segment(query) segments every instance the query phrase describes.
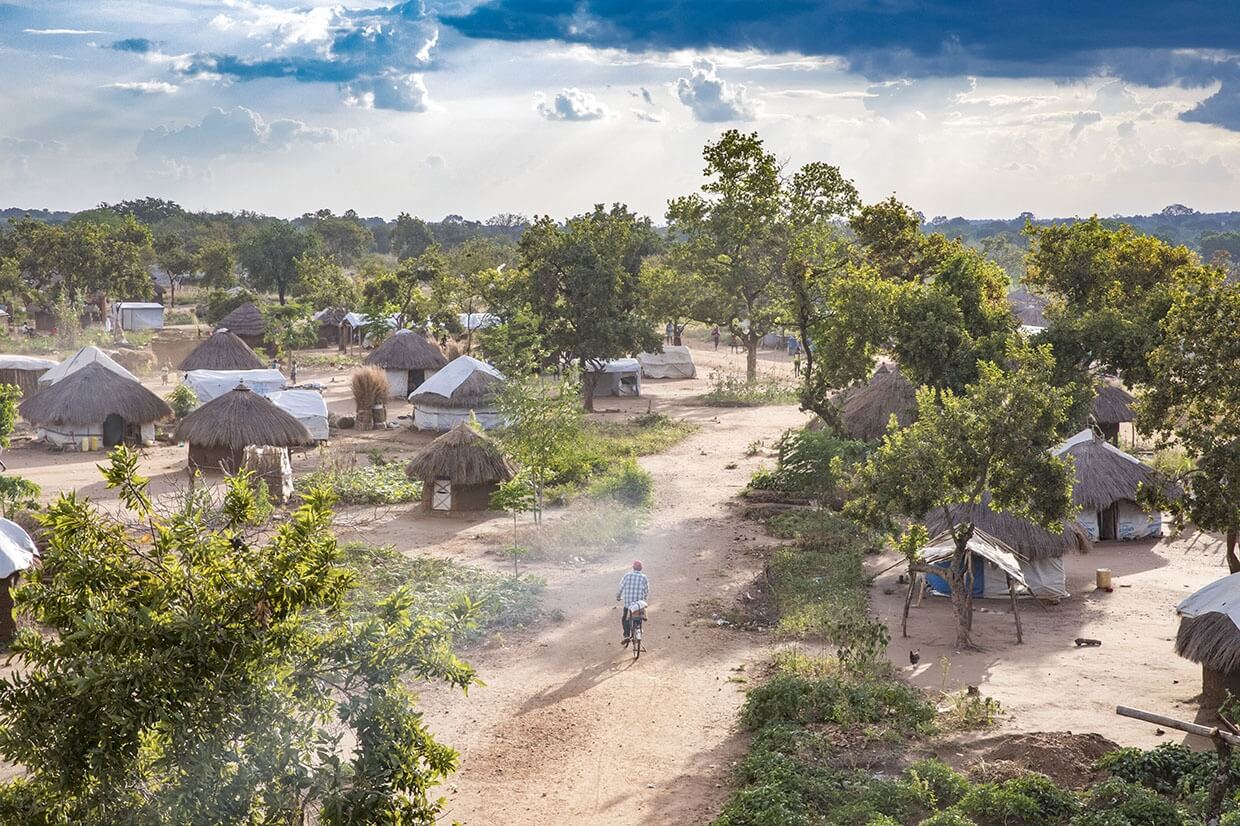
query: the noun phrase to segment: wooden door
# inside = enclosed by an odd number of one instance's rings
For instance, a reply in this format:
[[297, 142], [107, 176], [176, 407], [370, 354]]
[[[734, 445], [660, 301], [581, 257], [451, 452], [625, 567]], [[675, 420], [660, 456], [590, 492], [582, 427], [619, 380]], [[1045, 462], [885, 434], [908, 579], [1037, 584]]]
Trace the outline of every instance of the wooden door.
[[452, 508], [452, 501], [451, 482], [446, 479], [436, 479], [433, 483], [431, 506], [433, 511], [450, 511]]

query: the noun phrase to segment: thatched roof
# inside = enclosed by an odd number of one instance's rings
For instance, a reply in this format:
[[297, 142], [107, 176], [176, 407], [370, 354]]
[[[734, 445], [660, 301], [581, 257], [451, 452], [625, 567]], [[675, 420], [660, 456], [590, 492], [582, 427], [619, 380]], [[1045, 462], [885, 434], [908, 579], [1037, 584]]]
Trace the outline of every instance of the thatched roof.
[[[1086, 551], [1091, 545], [1083, 529], [1073, 520], [1068, 520], [1064, 532], [1057, 534], [1052, 533], [1027, 520], [992, 510], [984, 503], [971, 505], [954, 505], [949, 507], [953, 525], [970, 522], [990, 535], [1002, 541], [1022, 557], [1031, 560], [1063, 556], [1067, 551], [1075, 550]], [[924, 516], [926, 527], [932, 535], [951, 528], [940, 508]]]
[[212, 370], [240, 370], [261, 369], [267, 366], [252, 348], [230, 330], [219, 329], [207, 338], [182, 360], [177, 369], [184, 372], [201, 369]]
[[1045, 298], [1029, 291], [1023, 284], [1008, 294], [1008, 299], [1020, 324], [1039, 327], [1047, 326], [1044, 312], [1048, 302]]
[[240, 450], [248, 446], [273, 446], [282, 447], [313, 444], [314, 440], [303, 424], [262, 395], [242, 385], [210, 401], [188, 415], [180, 424], [176, 433], [177, 440], [206, 447]]
[[1135, 398], [1122, 387], [1108, 382], [1101, 383], [1096, 396], [1091, 404], [1091, 414], [1095, 420], [1101, 424], [1114, 424], [1133, 421], [1135, 417], [1132, 408]]
[[214, 326], [216, 330], [226, 329], [238, 335], [251, 336], [262, 336], [266, 331], [266, 322], [259, 308], [251, 302], [246, 302], [229, 313]]
[[98, 363], [89, 363], [59, 381], [42, 389], [19, 405], [19, 411], [25, 419], [36, 425], [97, 425], [113, 414], [121, 415], [126, 421], [145, 424], [156, 421], [171, 415], [171, 410], [166, 402], [136, 381], [121, 376]]
[[459, 356], [410, 394], [410, 400], [418, 407], [458, 409], [479, 409], [493, 403], [495, 394], [504, 378], [500, 372], [490, 365], [468, 356]]
[[1142, 484], [1149, 486], [1157, 483], [1157, 476], [1153, 469], [1094, 435], [1091, 431], [1083, 431], [1055, 451], [1056, 455], [1072, 457], [1074, 469], [1073, 504], [1087, 510], [1103, 510], [1118, 501], [1136, 501], [1138, 489]]
[[338, 326], [343, 322], [349, 311], [345, 308], [341, 307], [330, 307], [322, 310], [315, 314], [314, 318], [320, 327], [334, 327]]
[[913, 422], [916, 416], [916, 389], [897, 369], [884, 364], [879, 367], [870, 381], [865, 385], [848, 390], [843, 394], [841, 402], [840, 421], [844, 433], [855, 440], [872, 441], [881, 437], [887, 428], [890, 418], [894, 413], [901, 427], [907, 426]]
[[1214, 671], [1229, 674], [1240, 670], [1240, 630], [1229, 616], [1222, 613], [1210, 612], [1194, 617], [1182, 616], [1175, 643], [1175, 650], [1177, 654]]
[[409, 330], [399, 330], [371, 352], [364, 361], [364, 364], [395, 370], [439, 370], [446, 366], [448, 362], [441, 350], [422, 335]]
[[427, 480], [445, 478], [458, 485], [472, 485], [508, 481], [514, 476], [515, 470], [501, 452], [493, 440], [463, 422], [437, 438], [411, 460], [405, 470], [411, 479]]

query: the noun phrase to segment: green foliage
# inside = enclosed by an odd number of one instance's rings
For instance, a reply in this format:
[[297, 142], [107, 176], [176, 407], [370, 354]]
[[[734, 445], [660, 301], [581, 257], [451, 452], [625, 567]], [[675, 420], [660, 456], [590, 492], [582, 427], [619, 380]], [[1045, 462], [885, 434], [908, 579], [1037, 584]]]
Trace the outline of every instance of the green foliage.
[[95, 823], [290, 823], [316, 815], [322, 824], [434, 824], [443, 804], [430, 797], [431, 788], [455, 768], [457, 756], [427, 731], [404, 675], [465, 688], [476, 681], [473, 670], [454, 656], [451, 646], [469, 624], [473, 608], [462, 601], [435, 620], [414, 613], [411, 593], [399, 588], [362, 620], [345, 611], [355, 575], [345, 566], [332, 531], [328, 496], [316, 492], [260, 545], [236, 521], [254, 511], [245, 485], [230, 486], [226, 511], [233, 524], [218, 531], [204, 525], [193, 508], [165, 516], [154, 509], [132, 452], [119, 449], [104, 470], [108, 486], [118, 491], [132, 524], [66, 493], [46, 511], [44, 559], [17, 593], [17, 603], [39, 626], [22, 629], [12, 647], [24, 666], [0, 680], [0, 755], [25, 769], [25, 778], [0, 786], [0, 810], [9, 822], [54, 824]]
[[414, 217], [405, 212], [401, 212], [398, 216], [390, 236], [390, 244], [391, 252], [401, 261], [419, 256], [435, 243], [435, 238], [428, 226], [419, 218]]
[[749, 378], [725, 371], [713, 370], [709, 374], [710, 390], [701, 397], [704, 403], [711, 406], [734, 407], [789, 404], [795, 404], [799, 397], [795, 382], [765, 373]]
[[18, 413], [17, 408], [23, 393], [18, 385], [0, 384], [0, 447], [8, 447], [10, 443], [10, 438], [16, 423]]
[[918, 823], [918, 826], [978, 826], [977, 823], [958, 811], [950, 810], [946, 810], [934, 814]]
[[319, 245], [318, 237], [283, 221], [273, 220], [262, 225], [255, 234], [240, 247], [238, 254], [241, 265], [246, 271], [251, 286], [260, 290], [274, 290], [277, 294], [279, 302], [283, 306], [292, 287], [299, 282], [300, 276], [296, 262], [300, 258], [317, 250]]
[[199, 400], [195, 392], [185, 384], [178, 384], [168, 395], [166, 399], [176, 418], [180, 419], [185, 417], [199, 405]]
[[555, 382], [536, 377], [510, 377], [503, 385], [497, 400], [497, 406], [507, 423], [499, 434], [499, 440], [505, 450], [526, 472], [534, 490], [536, 519], [541, 514], [545, 486], [554, 483], [557, 467], [564, 466], [566, 458], [579, 442], [583, 418], [578, 400], [578, 385], [571, 377]]
[[421, 498], [422, 492], [421, 482], [408, 479], [403, 466], [396, 463], [357, 467], [346, 467], [327, 464], [296, 480], [295, 485], [300, 492], [309, 492], [319, 488], [329, 489], [343, 505], [392, 505], [413, 502]]
[[1089, 790], [1083, 800], [1083, 813], [1072, 820], [1072, 826], [1184, 826], [1184, 818], [1174, 803], [1144, 787], [1118, 778], [1111, 778]]
[[11, 221], [7, 231], [0, 233], [0, 259], [8, 259], [16, 265], [18, 277], [23, 288], [50, 305], [76, 306], [94, 292], [129, 298], [146, 298], [153, 294], [152, 278], [145, 265], [152, 243], [150, 231], [131, 216], [112, 221], [82, 219], [63, 224], [48, 224], [28, 218]]
[[630, 507], [643, 508], [652, 505], [654, 484], [651, 475], [632, 458], [627, 458], [614, 465], [592, 482], [588, 489], [590, 495], [597, 498], [614, 500]]
[[915, 762], [905, 770], [904, 777], [911, 782], [922, 786], [927, 790], [934, 805], [943, 808], [951, 807], [964, 797], [970, 786], [969, 781], [945, 763], [936, 759], [929, 759]]
[[310, 306], [298, 303], [282, 304], [266, 307], [263, 312], [266, 323], [265, 339], [275, 344], [278, 352], [282, 357], [291, 358], [292, 353], [297, 349], [316, 346], [317, 340], [317, 324], [313, 321]]
[[[1217, 759], [1212, 753], [1194, 751], [1181, 744], [1164, 743], [1152, 750], [1146, 751], [1134, 748], [1122, 748], [1108, 754], [1098, 761], [1098, 767], [1109, 772], [1111, 776], [1140, 785], [1162, 794], [1188, 794], [1208, 787], [1216, 771]], [[1233, 767], [1232, 773], [1235, 780], [1240, 782], [1240, 767]]]
[[741, 714], [741, 722], [747, 729], [756, 730], [773, 723], [797, 723], [801, 725], [827, 723], [845, 727], [878, 726], [901, 734], [912, 734], [929, 730], [934, 717], [934, 708], [923, 699], [918, 691], [894, 678], [859, 680], [831, 677], [813, 680], [792, 674], [780, 674], [749, 693]]
[[11, 518], [19, 511], [32, 509], [37, 507], [37, 499], [41, 493], [41, 489], [36, 483], [16, 475], [5, 474], [0, 476], [0, 516]]
[[213, 289], [207, 295], [205, 305], [199, 305], [195, 311], [198, 318], [211, 325], [215, 324], [238, 307], [248, 302], [255, 302], [258, 298], [253, 292], [242, 290], [229, 291], [221, 289]]
[[817, 498], [838, 496], [840, 463], [851, 466], [863, 459], [868, 451], [865, 443], [845, 439], [827, 431], [812, 431], [805, 428], [795, 428], [784, 432], [776, 443], [777, 465], [774, 471], [759, 470], [750, 481], [750, 488], [813, 496]]

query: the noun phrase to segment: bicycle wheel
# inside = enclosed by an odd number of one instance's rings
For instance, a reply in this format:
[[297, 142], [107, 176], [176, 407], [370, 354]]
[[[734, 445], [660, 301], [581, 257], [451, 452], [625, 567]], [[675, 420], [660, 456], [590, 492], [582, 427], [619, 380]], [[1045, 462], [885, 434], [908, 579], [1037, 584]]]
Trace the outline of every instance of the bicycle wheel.
[[634, 660], [639, 659], [642, 646], [642, 621], [636, 620], [633, 625], [632, 630], [632, 641], [631, 643]]

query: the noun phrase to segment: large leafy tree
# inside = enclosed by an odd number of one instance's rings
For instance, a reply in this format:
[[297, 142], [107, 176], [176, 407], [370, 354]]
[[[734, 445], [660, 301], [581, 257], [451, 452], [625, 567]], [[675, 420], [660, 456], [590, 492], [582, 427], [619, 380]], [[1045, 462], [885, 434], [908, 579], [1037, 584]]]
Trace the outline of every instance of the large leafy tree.
[[391, 252], [401, 261], [420, 256], [435, 243], [436, 239], [429, 227], [422, 219], [414, 217], [405, 212], [400, 212], [391, 233], [389, 242]]
[[334, 216], [330, 210], [325, 209], [303, 216], [302, 220], [318, 238], [324, 254], [342, 266], [351, 266], [374, 244], [374, 235], [351, 210], [343, 216]]
[[932, 513], [942, 513], [956, 547], [947, 571], [957, 623], [957, 649], [971, 648], [972, 598], [965, 581], [970, 562], [968, 544], [976, 529], [965, 508], [955, 512], [952, 506], [988, 503], [993, 510], [1014, 514], [1059, 532], [1071, 509], [1071, 467], [1050, 453], [1067, 425], [1073, 390], [1056, 385], [1052, 350], [1014, 344], [1002, 365], [987, 361], [978, 365], [978, 377], [959, 394], [947, 389], [937, 396], [929, 387], [918, 392], [918, 420], [906, 429], [891, 428], [858, 477], [864, 495], [852, 506], [882, 521], [897, 517], [920, 520]]
[[546, 349], [563, 360], [578, 359], [582, 370], [582, 394], [586, 410], [593, 410], [593, 390], [605, 361], [656, 348], [659, 340], [649, 316], [644, 312], [639, 276], [643, 260], [658, 250], [659, 240], [648, 218], [640, 218], [618, 203], [609, 209], [598, 204], [592, 212], [571, 218], [561, 227], [548, 217], [539, 218], [522, 236], [519, 245], [522, 298], [540, 324], [540, 336]]
[[1149, 490], [1144, 493], [1158, 505], [1170, 510], [1181, 524], [1189, 520], [1204, 530], [1221, 531], [1226, 535], [1226, 557], [1231, 573], [1240, 572], [1240, 560], [1236, 555], [1237, 536], [1240, 531], [1240, 379], [1235, 371], [1240, 359], [1240, 285], [1229, 281], [1216, 269], [1191, 270], [1176, 281], [1170, 309], [1162, 323], [1162, 339], [1149, 355], [1150, 382], [1138, 405], [1138, 422], [1144, 431], [1156, 433], [1161, 447], [1183, 447], [1192, 464], [1178, 480], [1179, 497], [1167, 497], [1168, 490]]
[[248, 274], [251, 285], [260, 290], [275, 290], [280, 304], [284, 304], [291, 289], [298, 281], [300, 276], [296, 263], [298, 258], [318, 251], [318, 240], [316, 236], [284, 221], [273, 220], [267, 222], [241, 247], [239, 256], [241, 264]]
[[196, 266], [201, 275], [201, 285], [210, 289], [224, 289], [234, 286], [236, 282], [236, 256], [231, 244], [223, 240], [211, 240], [202, 244], [196, 252]]
[[172, 233], [156, 237], [153, 244], [156, 262], [169, 281], [169, 307], [175, 306], [176, 290], [197, 271], [198, 259], [187, 246], [181, 237]]
[[50, 301], [75, 306], [97, 291], [105, 296], [148, 297], [152, 294], [152, 282], [144, 263], [151, 250], [150, 231], [131, 216], [117, 219], [112, 225], [87, 221], [76, 221], [61, 225], [47, 224], [27, 218], [10, 222], [9, 232], [0, 233], [0, 259], [9, 259], [17, 269], [23, 283], [30, 292], [43, 296]]
[[53, 826], [108, 823], [141, 826], [176, 823], [251, 824], [433, 824], [441, 808], [430, 788], [455, 768], [456, 755], [428, 732], [406, 679], [435, 680], [465, 688], [475, 681], [473, 670], [452, 654], [453, 636], [470, 617], [464, 603], [444, 621], [414, 615], [410, 595], [399, 589], [373, 612], [354, 618], [346, 608], [352, 573], [342, 565], [325, 494], [315, 493], [272, 533], [249, 527], [261, 513], [248, 479], [231, 479], [215, 527], [199, 497], [171, 514], [158, 514], [136, 469], [137, 455], [121, 449], [114, 453], [104, 475], [128, 509], [118, 517], [66, 493], [46, 511], [44, 560], [17, 594], [17, 604], [45, 629], [25, 628], [12, 646], [24, 666], [0, 680], [0, 754], [25, 768], [25, 775], [0, 786], [0, 821]]

